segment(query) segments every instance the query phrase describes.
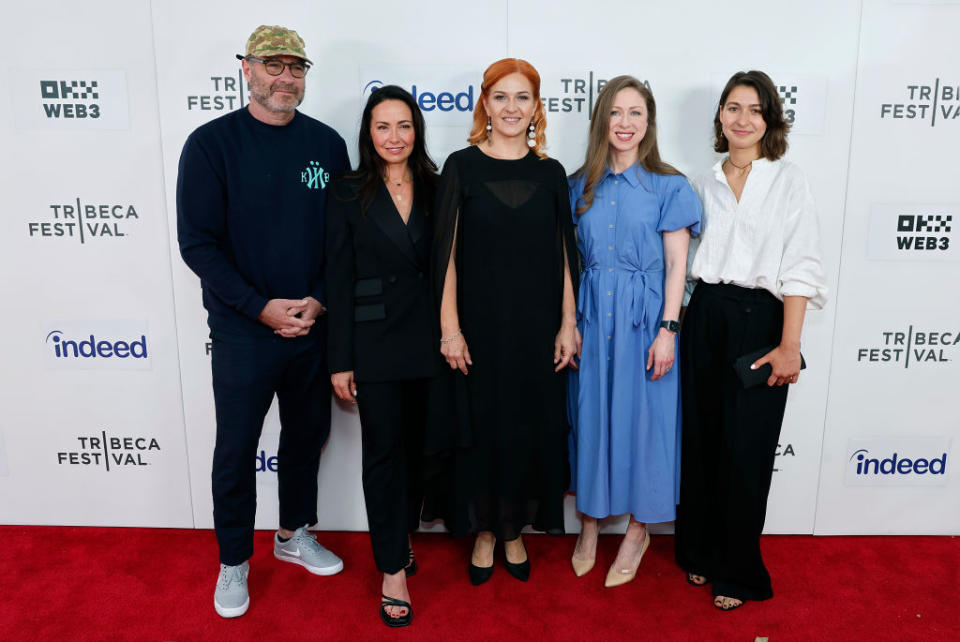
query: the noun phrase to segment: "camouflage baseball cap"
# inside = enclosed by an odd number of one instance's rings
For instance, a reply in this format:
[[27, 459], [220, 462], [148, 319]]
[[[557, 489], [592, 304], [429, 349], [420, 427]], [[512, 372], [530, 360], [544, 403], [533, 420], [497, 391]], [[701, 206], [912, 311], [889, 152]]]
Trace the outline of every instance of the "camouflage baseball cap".
[[260, 57], [265, 57], [286, 55], [300, 58], [311, 65], [313, 63], [305, 55], [305, 44], [303, 40], [295, 31], [279, 26], [272, 26], [262, 25], [257, 27], [247, 40], [245, 55], [236, 55], [239, 60], [247, 56]]

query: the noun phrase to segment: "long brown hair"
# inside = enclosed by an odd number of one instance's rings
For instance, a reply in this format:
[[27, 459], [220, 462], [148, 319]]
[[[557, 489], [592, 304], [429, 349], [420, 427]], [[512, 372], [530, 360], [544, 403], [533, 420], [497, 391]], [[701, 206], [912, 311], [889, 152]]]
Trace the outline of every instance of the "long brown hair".
[[683, 175], [677, 169], [661, 160], [657, 142], [656, 119], [656, 105], [651, 91], [640, 80], [628, 75], [623, 75], [610, 79], [599, 92], [592, 114], [588, 145], [584, 164], [572, 174], [572, 178], [583, 178], [584, 182], [582, 195], [579, 200], [575, 212], [578, 217], [591, 207], [594, 197], [594, 189], [606, 170], [610, 160], [609, 139], [609, 122], [615, 96], [623, 89], [632, 88], [639, 92], [645, 101], [647, 112], [647, 130], [638, 147], [638, 161], [648, 172], [667, 175]]
[[543, 150], [546, 146], [545, 132], [546, 126], [546, 116], [540, 96], [540, 90], [541, 80], [538, 72], [530, 63], [524, 60], [515, 58], [505, 58], [490, 65], [484, 73], [481, 88], [480, 96], [476, 103], [473, 118], [473, 123], [468, 142], [474, 146], [487, 139], [487, 132], [486, 128], [489, 117], [484, 105], [484, 99], [488, 98], [491, 88], [503, 78], [514, 73], [520, 73], [531, 83], [533, 90], [533, 96], [536, 106], [533, 116], [535, 139], [536, 145], [530, 149], [537, 155], [543, 159], [547, 156]]

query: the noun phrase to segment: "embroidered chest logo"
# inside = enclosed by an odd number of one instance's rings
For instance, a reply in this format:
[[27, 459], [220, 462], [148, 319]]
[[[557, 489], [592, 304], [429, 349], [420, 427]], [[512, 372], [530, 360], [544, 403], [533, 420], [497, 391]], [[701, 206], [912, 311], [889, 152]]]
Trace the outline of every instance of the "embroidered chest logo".
[[330, 178], [330, 174], [323, 169], [317, 161], [310, 161], [305, 169], [301, 173], [301, 183], [305, 183], [308, 189], [324, 189]]

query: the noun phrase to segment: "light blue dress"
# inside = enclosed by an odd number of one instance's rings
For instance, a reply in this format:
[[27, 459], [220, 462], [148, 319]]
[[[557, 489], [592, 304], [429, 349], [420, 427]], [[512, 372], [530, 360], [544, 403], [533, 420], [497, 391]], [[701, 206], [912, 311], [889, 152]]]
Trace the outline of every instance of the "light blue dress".
[[[673, 521], [679, 492], [680, 431], [679, 354], [672, 369], [658, 381], [651, 381], [646, 367], [648, 351], [659, 330], [664, 304], [664, 253], [661, 233], [689, 227], [692, 235], [700, 234], [701, 202], [684, 176], [651, 174], [637, 164], [619, 175], [608, 169], [595, 188], [592, 207], [574, 220], [584, 272], [580, 282], [577, 316], [583, 343], [580, 371], [570, 371], [568, 407], [571, 423], [571, 488], [577, 495], [577, 509], [595, 518], [630, 513], [640, 522]], [[583, 178], [570, 179], [571, 206], [575, 213], [583, 188]]]

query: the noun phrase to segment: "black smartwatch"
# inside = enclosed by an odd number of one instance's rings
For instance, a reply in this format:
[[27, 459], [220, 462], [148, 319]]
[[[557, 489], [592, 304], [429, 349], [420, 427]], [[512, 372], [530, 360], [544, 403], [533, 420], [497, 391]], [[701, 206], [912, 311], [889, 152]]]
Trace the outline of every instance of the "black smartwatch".
[[675, 320], [662, 320], [660, 326], [661, 328], [665, 328], [669, 331], [675, 333], [679, 333], [681, 327], [679, 322]]

